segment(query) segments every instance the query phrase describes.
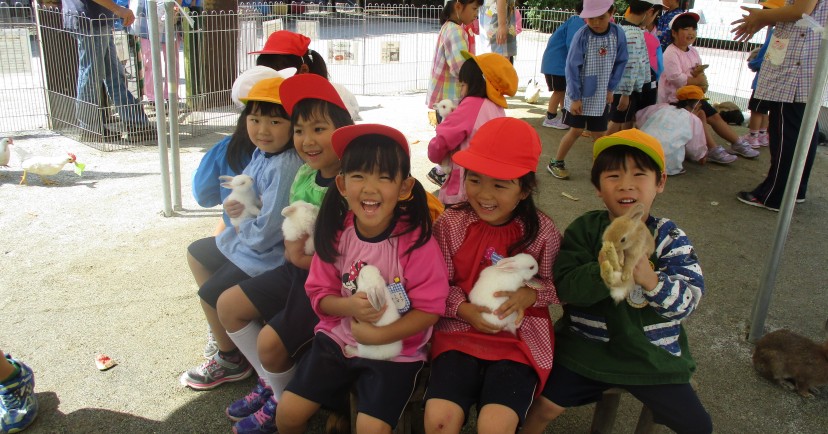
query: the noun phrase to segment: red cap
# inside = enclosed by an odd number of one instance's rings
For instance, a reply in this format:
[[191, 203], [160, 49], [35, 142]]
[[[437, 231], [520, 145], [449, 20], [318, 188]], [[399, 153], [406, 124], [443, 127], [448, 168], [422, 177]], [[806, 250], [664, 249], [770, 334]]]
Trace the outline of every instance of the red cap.
[[289, 114], [292, 115], [294, 106], [300, 101], [306, 99], [318, 99], [330, 102], [347, 111], [347, 108], [336, 90], [333, 86], [327, 79], [316, 74], [301, 74], [290, 77], [285, 80], [280, 89], [280, 93], [282, 105]]
[[381, 135], [390, 138], [399, 145], [409, 156], [410, 153], [407, 139], [401, 132], [389, 126], [378, 124], [361, 124], [346, 126], [336, 129], [331, 138], [333, 148], [338, 157], [341, 159], [346, 147], [355, 139], [362, 136], [373, 134]]
[[301, 57], [307, 54], [309, 45], [311, 41], [307, 36], [285, 30], [279, 30], [271, 34], [268, 38], [262, 50], [250, 52], [247, 54], [280, 54], [295, 55]]
[[493, 178], [505, 180], [516, 179], [530, 172], [536, 171], [541, 151], [541, 140], [533, 127], [524, 121], [509, 117], [501, 117], [488, 121], [480, 127], [472, 138], [467, 149], [456, 152], [452, 158], [456, 163], [464, 168]]

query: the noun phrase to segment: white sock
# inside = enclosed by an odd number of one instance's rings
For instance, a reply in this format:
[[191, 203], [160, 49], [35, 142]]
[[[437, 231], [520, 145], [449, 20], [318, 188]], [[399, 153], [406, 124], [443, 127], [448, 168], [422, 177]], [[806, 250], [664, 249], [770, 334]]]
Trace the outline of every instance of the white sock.
[[251, 321], [244, 327], [236, 332], [227, 332], [228, 335], [256, 371], [260, 377], [265, 378], [264, 375], [257, 349], [257, 341], [259, 333], [263, 327], [258, 321]]
[[279, 402], [282, 394], [290, 380], [295, 376], [295, 365], [286, 371], [281, 373], [272, 373], [263, 368], [262, 367], [263, 376], [271, 387], [273, 391], [273, 396], [276, 402]]

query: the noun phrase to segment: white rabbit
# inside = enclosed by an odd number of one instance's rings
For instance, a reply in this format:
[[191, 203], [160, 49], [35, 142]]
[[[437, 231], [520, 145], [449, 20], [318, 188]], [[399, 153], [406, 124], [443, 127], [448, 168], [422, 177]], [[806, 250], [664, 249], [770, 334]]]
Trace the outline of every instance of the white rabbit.
[[304, 245], [304, 251], [306, 255], [312, 255], [315, 251], [313, 234], [316, 220], [319, 209], [317, 206], [301, 200], [298, 200], [283, 209], [281, 213], [285, 218], [283, 222], [282, 229], [286, 241], [294, 241], [299, 239], [307, 233], [309, 236]]
[[[356, 279], [357, 291], [366, 293], [371, 304], [378, 311], [387, 306], [386, 310], [378, 321], [374, 322], [374, 326], [384, 326], [394, 322], [399, 319], [400, 315], [393, 300], [385, 280], [377, 267], [370, 265], [365, 265], [360, 270]], [[402, 350], [402, 340], [387, 344], [377, 345], [368, 345], [358, 344], [356, 353], [359, 357], [378, 360], [387, 360], [399, 355]]]
[[444, 119], [456, 109], [455, 105], [451, 99], [445, 99], [433, 104], [432, 108]]
[[[515, 291], [536, 275], [538, 271], [537, 261], [530, 254], [522, 253], [511, 257], [503, 258], [495, 264], [482, 270], [478, 279], [469, 294], [469, 301], [475, 305], [488, 308], [493, 311], [500, 307], [508, 298], [503, 296], [495, 297], [494, 293], [501, 291]], [[501, 320], [497, 315], [490, 313], [482, 313], [483, 319], [492, 324], [508, 331], [516, 335], [517, 326], [515, 322], [517, 318], [516, 312]]]
[[256, 194], [254, 186], [254, 180], [248, 175], [241, 174], [234, 177], [233, 176], [223, 175], [218, 178], [222, 181], [221, 186], [233, 190], [227, 197], [224, 202], [235, 200], [244, 205], [244, 209], [241, 215], [238, 217], [230, 219], [232, 224], [237, 227], [245, 218], [254, 218], [258, 216], [260, 212], [261, 204]]
[[531, 78], [527, 83], [524, 94], [524, 98], [527, 103], [534, 104], [538, 102], [541, 90], [539, 86], [538, 80], [535, 78]]
[[358, 121], [362, 119], [359, 113], [360, 108], [357, 100], [353, 93], [348, 90], [344, 85], [336, 83], [331, 83], [334, 88], [337, 92], [345, 105], [353, 121]]
[[[451, 99], [444, 99], [432, 105], [433, 109], [440, 115], [443, 120], [457, 108]], [[451, 162], [451, 155], [447, 155], [440, 163], [441, 168], [444, 174], [447, 175], [452, 171]]]

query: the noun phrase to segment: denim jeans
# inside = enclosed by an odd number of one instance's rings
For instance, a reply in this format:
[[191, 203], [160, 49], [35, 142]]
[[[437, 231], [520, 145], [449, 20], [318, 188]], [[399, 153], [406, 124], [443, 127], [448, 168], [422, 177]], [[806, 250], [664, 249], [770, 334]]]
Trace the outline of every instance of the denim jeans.
[[103, 131], [105, 109], [99, 107], [101, 84], [103, 83], [110, 101], [115, 107], [123, 124], [131, 131], [138, 131], [152, 128], [141, 106], [127, 88], [124, 70], [117, 57], [111, 25], [92, 26], [83, 26], [76, 35], [78, 43], [78, 76], [76, 114], [80, 127], [98, 133]]

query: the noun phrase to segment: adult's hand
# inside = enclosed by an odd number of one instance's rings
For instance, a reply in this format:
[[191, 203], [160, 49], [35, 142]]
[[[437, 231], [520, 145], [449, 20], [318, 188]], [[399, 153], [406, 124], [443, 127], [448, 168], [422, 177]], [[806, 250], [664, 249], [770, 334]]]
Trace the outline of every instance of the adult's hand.
[[741, 6], [741, 8], [748, 13], [741, 18], [730, 23], [736, 26], [731, 31], [734, 35], [734, 39], [740, 42], [744, 42], [750, 39], [757, 32], [767, 25], [761, 17], [760, 13], [762, 9], [758, 8], [752, 8]]

